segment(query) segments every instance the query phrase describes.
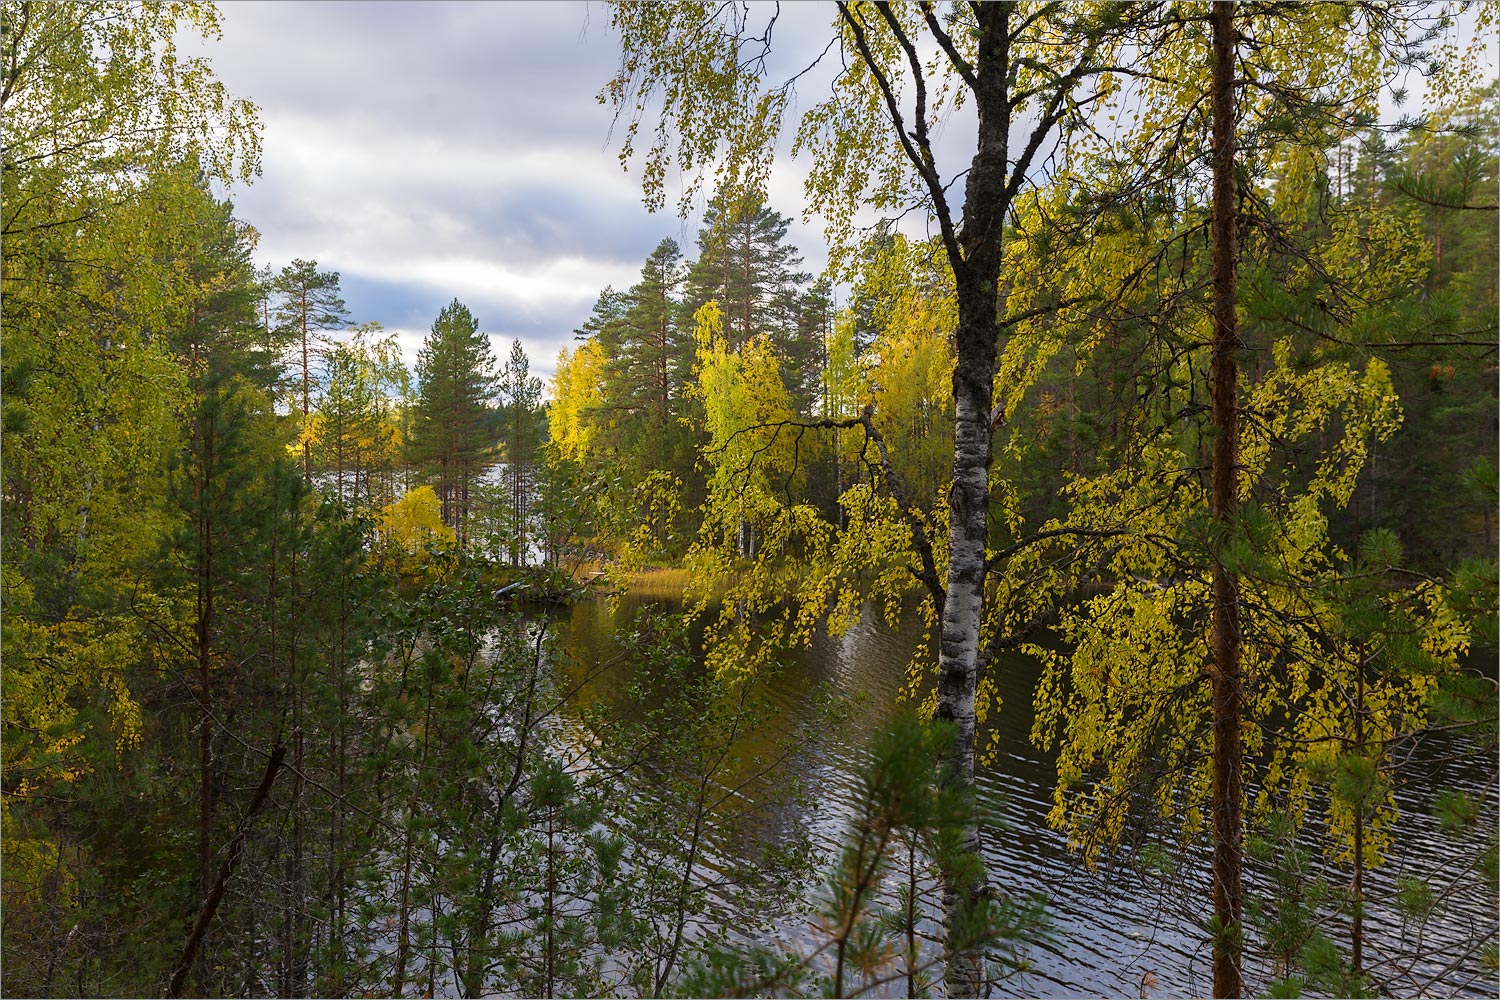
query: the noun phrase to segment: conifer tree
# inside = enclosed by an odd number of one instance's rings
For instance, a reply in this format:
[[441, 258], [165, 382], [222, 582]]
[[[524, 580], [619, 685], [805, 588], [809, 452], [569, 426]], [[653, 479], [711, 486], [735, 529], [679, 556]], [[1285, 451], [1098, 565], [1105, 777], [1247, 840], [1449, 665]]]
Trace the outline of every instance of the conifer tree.
[[[575, 445], [564, 449], [569, 458], [582, 461], [587, 450], [619, 450], [618, 417], [631, 409], [631, 404], [621, 402], [621, 355], [627, 340], [627, 319], [631, 306], [631, 294], [606, 286], [596, 299], [590, 315], [573, 335], [581, 344], [568, 357], [559, 357], [554, 401], [568, 400], [561, 423], [567, 427], [563, 437], [575, 436]], [[579, 378], [570, 384], [568, 373], [576, 361]], [[580, 448], [586, 438], [589, 449]]]
[[834, 332], [834, 295], [831, 281], [825, 275], [795, 295], [791, 303], [793, 332], [783, 343], [782, 350], [786, 363], [787, 388], [798, 411], [804, 414], [813, 414], [820, 410], [816, 403], [819, 392], [820, 375], [828, 363], [827, 345]]
[[[182, 516], [175, 547], [191, 559], [192, 638], [181, 645], [192, 649], [198, 734], [198, 900], [208, 899], [214, 876], [213, 841], [219, 794], [226, 772], [214, 749], [214, 718], [226, 710], [220, 698], [226, 665], [235, 655], [228, 637], [243, 628], [249, 613], [234, 583], [250, 569], [243, 556], [266, 526], [266, 516], [255, 501], [261, 494], [266, 467], [274, 465], [279, 443], [273, 427], [270, 393], [274, 374], [256, 348], [258, 329], [254, 312], [256, 287], [245, 230], [232, 218], [230, 204], [217, 202], [201, 189], [197, 214], [207, 239], [180, 263], [204, 295], [173, 345], [190, 375], [193, 402], [188, 433], [169, 495]], [[193, 968], [199, 993], [209, 992], [209, 950], [200, 948]]]
[[342, 328], [348, 313], [340, 294], [338, 271], [318, 271], [316, 261], [294, 259], [273, 279], [272, 292], [280, 298], [273, 312], [275, 333], [282, 343], [290, 343], [298, 348], [300, 355], [300, 404], [303, 421], [301, 442], [304, 480], [311, 483], [311, 433], [312, 359], [316, 353], [313, 343], [321, 331]]
[[467, 544], [467, 520], [470, 509], [470, 493], [489, 443], [484, 419], [495, 394], [495, 363], [488, 336], [478, 331], [478, 322], [465, 305], [455, 299], [439, 313], [419, 354], [416, 371], [420, 387], [412, 445], [415, 457], [433, 483], [441, 504], [443, 522], [454, 530], [461, 548]]
[[624, 318], [623, 338], [616, 367], [621, 390], [647, 418], [659, 444], [670, 427], [674, 406], [691, 365], [693, 345], [691, 335], [685, 335], [678, 321], [676, 294], [684, 279], [681, 253], [675, 241], [666, 238], [655, 248], [642, 267], [640, 282], [629, 290], [629, 309]]
[[699, 258], [689, 269], [682, 311], [689, 318], [709, 300], [718, 301], [724, 316], [724, 332], [730, 347], [734, 350], [757, 334], [769, 333], [780, 346], [791, 342], [798, 334], [795, 306], [799, 290], [811, 277], [798, 269], [802, 262], [801, 254], [786, 240], [790, 219], [771, 208], [760, 194], [726, 185], [715, 194], [704, 214], [703, 227], [698, 236]]

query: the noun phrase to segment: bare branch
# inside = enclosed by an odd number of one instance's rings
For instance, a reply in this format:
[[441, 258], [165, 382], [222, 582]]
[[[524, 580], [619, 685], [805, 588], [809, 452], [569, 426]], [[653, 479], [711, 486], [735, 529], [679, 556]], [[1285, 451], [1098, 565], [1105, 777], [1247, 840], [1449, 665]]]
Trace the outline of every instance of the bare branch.
[[[897, 137], [907, 157], [923, 178], [933, 202], [933, 211], [938, 220], [944, 245], [956, 270], [962, 267], [964, 259], [944, 193], [944, 187], [934, 167], [930, 144], [926, 144], [925, 105], [925, 88], [922, 75], [918, 71], [919, 107], [917, 141], [923, 143], [923, 149], [919, 152], [905, 126], [905, 120], [891, 82], [879, 65], [870, 47], [863, 24], [854, 15], [848, 2], [839, 2], [838, 8], [843, 19], [849, 27], [866, 66], [875, 80], [885, 101]], [[910, 45], [903, 34], [897, 37]], [[889, 18], [882, 5], [876, 4]]]
[[943, 28], [935, 13], [932, 3], [924, 0], [920, 5], [925, 21], [957, 72], [972, 90], [977, 90], [978, 82], [973, 68], [958, 51], [951, 38]]

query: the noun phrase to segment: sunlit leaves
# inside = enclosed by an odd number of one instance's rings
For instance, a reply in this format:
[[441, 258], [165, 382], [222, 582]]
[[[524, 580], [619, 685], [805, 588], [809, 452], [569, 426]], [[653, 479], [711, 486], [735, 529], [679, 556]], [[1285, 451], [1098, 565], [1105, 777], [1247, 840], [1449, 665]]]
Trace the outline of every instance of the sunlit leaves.
[[[1137, 465], [1070, 482], [1074, 523], [1095, 527], [1128, 523], [1131, 532], [1107, 550], [1113, 589], [1061, 615], [1061, 632], [1071, 652], [1031, 646], [1045, 664], [1033, 737], [1045, 744], [1058, 739], [1060, 781], [1052, 817], [1089, 856], [1122, 838], [1129, 818], [1140, 807], [1177, 819], [1186, 833], [1199, 827], [1208, 789], [1208, 770], [1198, 740], [1207, 722], [1206, 643], [1209, 594], [1203, 559], [1218, 551], [1245, 577], [1242, 606], [1247, 708], [1257, 723], [1243, 732], [1247, 750], [1265, 758], [1259, 802], [1267, 809], [1289, 798], [1298, 816], [1314, 777], [1337, 790], [1327, 819], [1340, 837], [1347, 837], [1355, 802], [1366, 815], [1366, 847], [1372, 861], [1380, 856], [1392, 816], [1389, 787], [1376, 781], [1375, 758], [1357, 760], [1344, 755], [1353, 734], [1350, 670], [1367, 668], [1363, 647], [1402, 650], [1402, 662], [1371, 673], [1362, 708], [1371, 746], [1420, 725], [1434, 675], [1455, 668], [1468, 634], [1434, 586], [1391, 592], [1360, 625], [1348, 626], [1354, 594], [1338, 582], [1353, 569], [1330, 536], [1329, 515], [1347, 502], [1370, 443], [1393, 431], [1398, 411], [1383, 365], [1373, 360], [1363, 374], [1337, 363], [1298, 372], [1283, 344], [1271, 371], [1249, 388], [1242, 461], [1243, 533], [1219, 539], [1203, 537], [1207, 497], [1201, 487], [1183, 475], [1190, 455], [1158, 443], [1138, 451]], [[1327, 444], [1315, 464], [1298, 475], [1285, 465], [1287, 448], [1313, 435]], [[1363, 550], [1378, 572], [1400, 555], [1376, 537]], [[1282, 742], [1273, 727], [1285, 711], [1292, 740]]]
[[259, 169], [260, 138], [257, 110], [249, 101], [232, 99], [201, 56], [184, 58], [177, 47], [178, 32], [188, 31], [210, 39], [220, 34], [219, 15], [213, 4], [197, 2], [121, 4], [85, 3], [60, 5], [11, 1], [3, 6], [6, 59], [3, 106], [7, 123], [6, 178], [6, 235], [31, 228], [17, 223], [14, 180], [41, 178], [56, 195], [107, 199], [110, 193], [131, 187], [142, 172], [164, 168], [175, 158], [195, 154], [216, 178], [248, 181]]
[[440, 502], [431, 485], [422, 485], [407, 491], [397, 500], [384, 506], [380, 511], [377, 520], [377, 530], [384, 541], [393, 547], [407, 559], [419, 562], [430, 546], [452, 545], [456, 539], [453, 529], [442, 522]]
[[735, 350], [725, 337], [718, 303], [711, 301], [695, 315], [698, 359], [694, 392], [704, 403], [704, 426], [710, 439], [704, 455], [711, 469], [710, 490], [719, 501], [729, 504], [735, 495], [752, 506], [761, 506], [778, 487], [778, 481], [798, 475], [793, 449], [795, 430], [788, 426], [794, 415], [780, 373], [780, 361], [768, 336], [756, 335]]
[[576, 462], [584, 462], [589, 458], [593, 443], [598, 433], [598, 421], [604, 419], [601, 413], [606, 355], [598, 339], [590, 338], [570, 353], [565, 349], [559, 354], [553, 379], [552, 400], [548, 408], [548, 426], [552, 445], [563, 458]]
[[618, 4], [611, 6], [611, 23], [626, 46], [616, 75], [598, 95], [600, 102], [612, 105], [625, 130], [619, 156], [625, 166], [636, 156], [641, 124], [662, 105], [644, 157], [643, 182], [648, 208], [663, 207], [669, 169], [680, 173], [686, 182], [677, 208], [685, 214], [700, 191], [705, 169], [715, 168], [715, 188], [727, 181], [763, 190], [787, 94], [760, 91], [755, 46], [770, 44], [744, 30], [749, 12], [738, 7], [705, 2], [674, 4]]

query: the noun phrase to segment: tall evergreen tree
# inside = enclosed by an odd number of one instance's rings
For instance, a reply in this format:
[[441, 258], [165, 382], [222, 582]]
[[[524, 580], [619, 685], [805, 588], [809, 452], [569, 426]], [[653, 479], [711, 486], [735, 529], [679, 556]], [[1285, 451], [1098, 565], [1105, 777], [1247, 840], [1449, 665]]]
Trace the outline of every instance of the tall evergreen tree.
[[737, 348], [757, 334], [768, 333], [782, 347], [798, 335], [795, 305], [800, 288], [810, 280], [810, 275], [798, 270], [803, 261], [799, 252], [785, 240], [791, 220], [772, 209], [760, 194], [725, 187], [716, 193], [705, 212], [703, 228], [698, 236], [699, 258], [688, 271], [683, 307], [684, 317], [690, 317], [709, 300], [718, 300], [724, 316], [724, 332], [731, 347]]
[[629, 309], [625, 315], [616, 369], [621, 388], [638, 412], [648, 416], [653, 434], [663, 435], [668, 432], [675, 401], [691, 368], [694, 348], [691, 336], [685, 335], [676, 319], [676, 294], [685, 277], [680, 249], [675, 241], [666, 238], [655, 248], [642, 267], [640, 282], [628, 291]]
[[576, 340], [583, 341], [593, 338], [597, 340], [609, 357], [618, 357], [624, 338], [623, 325], [631, 304], [629, 293], [616, 291], [612, 286], [606, 286], [600, 293], [587, 320], [573, 332]]
[[[215, 818], [226, 771], [216, 752], [214, 719], [226, 708], [220, 701], [225, 663], [237, 657], [226, 649], [247, 616], [234, 583], [253, 568], [243, 558], [266, 521], [260, 502], [261, 478], [282, 449], [276, 437], [269, 393], [277, 373], [260, 347], [256, 309], [258, 292], [246, 229], [234, 220], [230, 204], [213, 200], [200, 180], [192, 212], [204, 237], [201, 246], [187, 248], [178, 263], [202, 296], [188, 313], [188, 321], [170, 339], [188, 374], [193, 397], [190, 421], [168, 497], [182, 518], [171, 544], [191, 563], [192, 636], [180, 645], [193, 653], [194, 703], [187, 709], [198, 717], [198, 899], [208, 899], [213, 882]], [[209, 993], [209, 950], [199, 948], [193, 968], [199, 993]]]
[[311, 407], [311, 359], [314, 352], [312, 344], [319, 332], [343, 327], [347, 319], [347, 309], [340, 293], [338, 271], [317, 271], [317, 262], [294, 258], [272, 281], [272, 293], [279, 298], [272, 314], [275, 332], [282, 342], [297, 346], [300, 350], [300, 402], [303, 421], [302, 442], [304, 480], [311, 482], [311, 442], [309, 422]]
[[488, 442], [484, 418], [495, 393], [495, 363], [488, 336], [479, 332], [476, 318], [457, 298], [440, 312], [419, 354], [416, 371], [420, 387], [412, 445], [416, 462], [424, 467], [439, 496], [443, 522], [454, 529], [461, 547], [467, 543], [466, 524], [472, 486]]
[[784, 367], [788, 390], [798, 411], [805, 414], [813, 414], [819, 411], [818, 401], [822, 373], [828, 364], [827, 344], [834, 332], [834, 307], [832, 283], [828, 278], [822, 277], [796, 295], [793, 302], [794, 335], [783, 343], [783, 355], [787, 363]]
[[[574, 386], [576, 392], [563, 394], [568, 400], [569, 417], [565, 423], [581, 430], [587, 428], [587, 437], [595, 450], [619, 452], [618, 413], [631, 410], [631, 404], [621, 400], [623, 380], [619, 373], [621, 351], [627, 339], [626, 329], [631, 303], [630, 292], [620, 292], [607, 285], [600, 293], [584, 323], [572, 332], [581, 345], [573, 357], [586, 357], [589, 375]], [[570, 366], [559, 358], [559, 375]]]

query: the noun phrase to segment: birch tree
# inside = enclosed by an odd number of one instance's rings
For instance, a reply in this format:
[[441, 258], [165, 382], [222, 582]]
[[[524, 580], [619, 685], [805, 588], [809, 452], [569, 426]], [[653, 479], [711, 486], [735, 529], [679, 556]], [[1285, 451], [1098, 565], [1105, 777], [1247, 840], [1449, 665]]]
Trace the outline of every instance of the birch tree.
[[[1137, 11], [1134, 7], [1085, 8], [842, 2], [835, 5], [826, 53], [837, 49], [842, 62], [829, 95], [801, 116], [794, 148], [813, 160], [806, 193], [826, 218], [831, 242], [845, 253], [856, 245], [856, 215], [865, 207], [894, 214], [914, 209], [936, 230], [955, 288], [954, 444], [945, 540], [932, 537], [926, 522], [912, 513], [904, 518], [926, 565], [926, 585], [941, 625], [936, 715], [954, 725], [947, 780], [956, 788], [973, 787], [979, 645], [985, 589], [994, 388], [999, 322], [1007, 313], [1003, 248], [1008, 216], [1018, 196], [1045, 172], [1058, 127], [1078, 121], [1112, 78], [1115, 56]], [[716, 166], [719, 184], [763, 187], [798, 77], [768, 82], [765, 71], [780, 10], [761, 18], [746, 6], [705, 4], [621, 5], [611, 11], [624, 48], [620, 69], [602, 93], [625, 124], [621, 160], [628, 163], [643, 144], [645, 201], [654, 209], [664, 205], [667, 171], [674, 167], [687, 177], [683, 208], [691, 204], [705, 171]], [[977, 116], [974, 155], [963, 170], [940, 166], [932, 132], [959, 105], [972, 106]], [[983, 977], [976, 954], [953, 955], [948, 972], [950, 995], [977, 994]], [[947, 906], [984, 895], [983, 877], [947, 886]], [[979, 829], [970, 823], [964, 847], [977, 854]], [[939, 578], [934, 552], [946, 542], [947, 558]], [[657, 124], [644, 138], [639, 128], [650, 119]]]

